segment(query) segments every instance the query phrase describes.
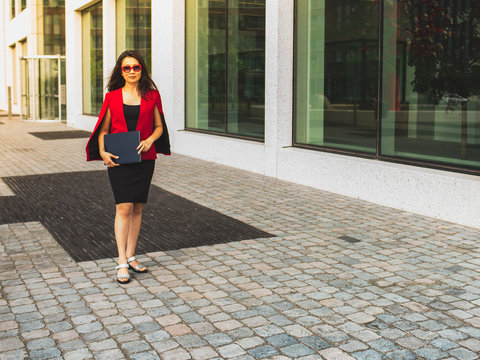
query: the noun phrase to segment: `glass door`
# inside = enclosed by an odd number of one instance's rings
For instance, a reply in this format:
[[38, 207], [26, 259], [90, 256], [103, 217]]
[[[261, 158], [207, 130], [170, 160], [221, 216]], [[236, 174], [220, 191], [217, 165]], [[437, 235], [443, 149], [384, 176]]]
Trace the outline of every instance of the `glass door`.
[[31, 103], [29, 88], [29, 61], [24, 58], [20, 59], [21, 83], [21, 118], [25, 120], [31, 118], [31, 114], [30, 101]]
[[66, 73], [65, 58], [60, 56], [39, 56], [35, 57], [21, 57], [22, 97], [21, 118], [27, 120], [49, 120], [66, 121]]
[[59, 99], [58, 95], [59, 91], [58, 84], [58, 62], [54, 59], [39, 59], [38, 66], [39, 75], [38, 80], [38, 86], [39, 90], [38, 94], [39, 114], [40, 119], [59, 119]]

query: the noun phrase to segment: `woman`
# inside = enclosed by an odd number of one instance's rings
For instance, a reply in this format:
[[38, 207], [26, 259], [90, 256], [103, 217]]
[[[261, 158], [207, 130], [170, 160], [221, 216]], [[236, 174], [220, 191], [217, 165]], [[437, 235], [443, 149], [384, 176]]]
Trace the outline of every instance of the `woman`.
[[[143, 205], [147, 200], [149, 188], [155, 165], [156, 153], [170, 154], [170, 147], [167, 128], [164, 119], [160, 95], [156, 86], [150, 77], [144, 59], [137, 51], [127, 50], [120, 55], [112, 72], [107, 86], [108, 90], [96, 125], [87, 145], [87, 161], [94, 160], [103, 160], [108, 168], [108, 175], [116, 203], [115, 234], [118, 251], [117, 281], [122, 284], [130, 282], [129, 268], [137, 272], [146, 272], [147, 268], [139, 263], [135, 257], [135, 250], [141, 223]], [[105, 134], [125, 132], [128, 131], [139, 131], [141, 140], [137, 149], [141, 156], [142, 162], [133, 164], [115, 164], [117, 156], [106, 151], [103, 138]]]

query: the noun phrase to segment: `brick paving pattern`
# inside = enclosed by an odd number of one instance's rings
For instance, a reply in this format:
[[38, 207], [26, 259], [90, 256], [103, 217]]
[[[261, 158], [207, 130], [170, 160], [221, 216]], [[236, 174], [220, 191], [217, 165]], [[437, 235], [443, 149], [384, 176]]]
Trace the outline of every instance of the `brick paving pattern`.
[[[276, 236], [269, 239], [262, 238], [162, 252], [140, 254], [139, 258], [151, 271], [146, 274], [135, 274], [131, 284], [120, 286], [115, 281], [115, 258], [76, 263], [55, 240], [40, 221], [0, 224], [0, 359], [254, 359], [327, 359], [332, 360], [355, 359], [478, 359], [480, 351], [480, 298], [478, 230], [428, 218], [178, 155], [158, 159], [153, 181], [159, 187]], [[102, 170], [103, 164], [84, 162], [85, 139], [40, 140], [27, 132], [73, 130], [63, 125], [24, 122], [2, 118], [0, 137], [0, 177], [64, 172]], [[0, 197], [13, 195], [8, 187], [0, 180]]]

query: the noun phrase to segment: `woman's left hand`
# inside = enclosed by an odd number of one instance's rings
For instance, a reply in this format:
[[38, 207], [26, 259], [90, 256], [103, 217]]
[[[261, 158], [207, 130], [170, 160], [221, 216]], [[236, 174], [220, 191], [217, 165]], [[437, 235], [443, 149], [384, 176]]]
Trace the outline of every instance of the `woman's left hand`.
[[146, 152], [151, 149], [152, 144], [153, 143], [148, 140], [142, 140], [137, 148], [139, 155], [142, 152]]

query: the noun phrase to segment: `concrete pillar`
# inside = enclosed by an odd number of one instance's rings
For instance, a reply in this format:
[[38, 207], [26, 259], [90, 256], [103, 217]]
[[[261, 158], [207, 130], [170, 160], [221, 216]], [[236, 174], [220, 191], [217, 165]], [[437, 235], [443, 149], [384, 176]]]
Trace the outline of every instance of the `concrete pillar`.
[[162, 97], [163, 107], [173, 145], [174, 147], [176, 132], [184, 128], [184, 102], [185, 92], [184, 85], [185, 81], [184, 70], [185, 62], [184, 58], [185, 30], [185, 2], [176, 0], [164, 0], [162, 1], [152, 1], [152, 77], [158, 87]]
[[266, 2], [266, 59], [265, 88], [265, 175], [275, 177], [277, 176], [277, 160], [278, 152], [284, 147], [292, 145], [292, 105], [293, 83], [293, 44], [294, 24], [293, 20], [294, 6], [294, 0], [273, 0]]
[[116, 16], [116, 0], [103, 0], [103, 8], [102, 12], [103, 22], [103, 66], [104, 82], [104, 86], [106, 86], [109, 77], [115, 65], [116, 61], [116, 26], [115, 22]]

